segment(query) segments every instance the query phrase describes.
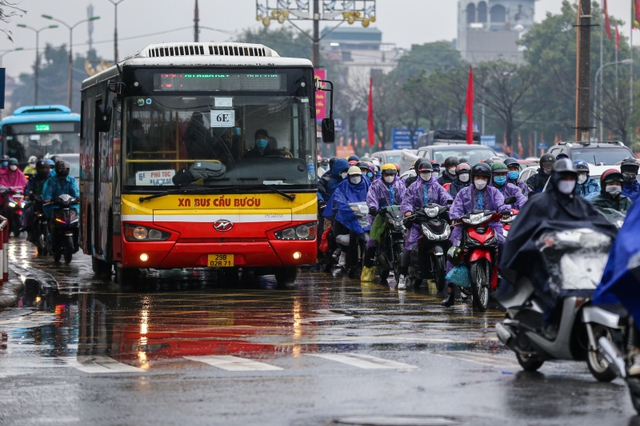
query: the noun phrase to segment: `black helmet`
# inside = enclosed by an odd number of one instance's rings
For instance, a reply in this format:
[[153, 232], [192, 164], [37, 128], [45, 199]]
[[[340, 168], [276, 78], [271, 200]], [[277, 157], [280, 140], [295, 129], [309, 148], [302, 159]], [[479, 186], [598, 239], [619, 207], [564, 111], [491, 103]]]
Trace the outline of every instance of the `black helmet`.
[[433, 172], [433, 165], [428, 161], [420, 161], [416, 166], [416, 168], [418, 173], [423, 172]]
[[573, 162], [567, 158], [563, 158], [555, 162], [553, 169], [555, 173], [564, 174], [573, 174], [577, 179], [577, 171]]
[[10, 158], [9, 156], [5, 154], [6, 155], [2, 155], [1, 160], [3, 162], [7, 162], [11, 159]]
[[620, 169], [622, 173], [633, 173], [637, 174], [638, 172], [639, 166], [638, 162], [635, 158], [629, 157], [630, 158], [625, 158], [621, 163]]
[[48, 163], [44, 160], [38, 160], [35, 167], [37, 176], [41, 178], [45, 178], [49, 176], [50, 174], [50, 168]]
[[540, 163], [541, 165], [544, 163], [555, 163], [556, 159], [553, 155], [549, 154], [545, 154], [540, 157]]
[[451, 167], [452, 166], [458, 166], [460, 162], [459, 162], [458, 158], [454, 156], [449, 156], [451, 157], [447, 157], [444, 162], [444, 167], [447, 168]]
[[430, 163], [434, 171], [440, 171], [440, 164], [435, 160], [431, 160]]
[[64, 161], [59, 161], [55, 163], [56, 176], [65, 178], [69, 175], [70, 165], [68, 162]]
[[334, 156], [329, 159], [329, 167], [332, 168], [333, 168], [334, 163], [337, 161], [338, 157], [337, 157]]
[[508, 167], [511, 167], [509, 166], [514, 165], [519, 167], [519, 163], [518, 162], [515, 158], [511, 157], [507, 158], [502, 162]]
[[488, 178], [491, 179], [491, 175], [492, 175], [490, 166], [488, 164], [484, 163], [478, 163], [471, 168], [471, 177], [472, 179], [478, 176], [483, 176]]
[[459, 162], [462, 163], [466, 163], [468, 164], [469, 162], [467, 158], [466, 158], [463, 157], [459, 159]]

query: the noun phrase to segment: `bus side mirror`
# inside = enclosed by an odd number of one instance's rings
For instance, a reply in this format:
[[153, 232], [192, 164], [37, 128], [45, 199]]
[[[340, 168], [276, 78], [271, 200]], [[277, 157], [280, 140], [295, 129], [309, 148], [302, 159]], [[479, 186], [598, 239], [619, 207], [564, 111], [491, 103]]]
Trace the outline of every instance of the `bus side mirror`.
[[324, 118], [321, 123], [322, 131], [322, 139], [324, 143], [331, 143], [335, 142], [335, 123], [333, 118]]

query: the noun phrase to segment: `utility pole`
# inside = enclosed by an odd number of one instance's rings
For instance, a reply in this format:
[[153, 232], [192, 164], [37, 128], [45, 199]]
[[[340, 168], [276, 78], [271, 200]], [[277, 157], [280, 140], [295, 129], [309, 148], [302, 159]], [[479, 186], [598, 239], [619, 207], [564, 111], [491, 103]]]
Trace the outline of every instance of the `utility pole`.
[[320, 64], [320, 42], [319, 25], [320, 19], [319, 0], [314, 0], [313, 7], [313, 49], [312, 60], [314, 68], [319, 68]]
[[576, 141], [588, 141], [590, 128], [589, 117], [590, 75], [590, 50], [591, 16], [591, 4], [590, 0], [578, 0], [577, 34], [577, 53], [576, 57], [577, 69], [576, 81], [577, 85], [576, 90], [576, 131], [575, 135]]
[[198, 0], [195, 0], [194, 22], [194, 42], [199, 42], [199, 15]]

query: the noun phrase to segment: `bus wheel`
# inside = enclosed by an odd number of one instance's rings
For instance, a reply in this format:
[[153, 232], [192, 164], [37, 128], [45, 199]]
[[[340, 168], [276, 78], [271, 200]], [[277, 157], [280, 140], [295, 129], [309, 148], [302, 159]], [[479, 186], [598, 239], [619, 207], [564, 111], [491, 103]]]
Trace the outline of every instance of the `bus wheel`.
[[139, 276], [140, 270], [137, 268], [128, 268], [117, 265], [115, 268], [116, 276], [116, 282], [121, 285], [125, 284], [129, 284], [134, 285], [136, 280]]
[[282, 267], [277, 269], [275, 273], [275, 277], [279, 285], [289, 284], [294, 283], [297, 277], [298, 272], [298, 268], [295, 266], [291, 266], [287, 267]]
[[92, 256], [92, 269], [95, 275], [100, 276], [106, 277], [111, 276], [112, 270], [112, 265], [102, 260]]

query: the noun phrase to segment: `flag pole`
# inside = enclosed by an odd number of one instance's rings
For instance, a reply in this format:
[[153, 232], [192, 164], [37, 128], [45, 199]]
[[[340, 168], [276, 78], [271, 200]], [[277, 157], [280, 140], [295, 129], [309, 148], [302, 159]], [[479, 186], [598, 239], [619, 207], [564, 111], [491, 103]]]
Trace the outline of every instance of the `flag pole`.
[[[600, 71], [603, 67], [603, 54], [604, 38], [604, 34], [606, 22], [604, 14], [608, 11], [604, 8], [604, 3], [603, 2], [601, 21], [603, 24], [600, 30]], [[596, 88], [596, 92], [600, 91], [600, 97], [599, 112], [602, 116], [602, 100], [603, 80], [603, 76], [601, 71], [599, 78], [599, 87]], [[594, 123], [594, 127], [599, 126], [600, 128], [600, 140], [604, 140], [602, 138], [603, 131], [602, 126], [602, 118], [598, 118], [596, 113], [596, 123]], [[597, 136], [597, 131], [598, 130], [594, 129], [594, 136]]]
[[629, 143], [631, 144], [632, 140], [633, 128], [632, 122], [633, 106], [633, 47], [633, 34], [635, 18], [635, 14], [634, 1], [636, 0], [631, 0], [631, 20], [630, 43], [630, 87], [629, 91], [630, 101], [630, 105], [628, 122], [631, 124], [631, 131], [629, 134]]

